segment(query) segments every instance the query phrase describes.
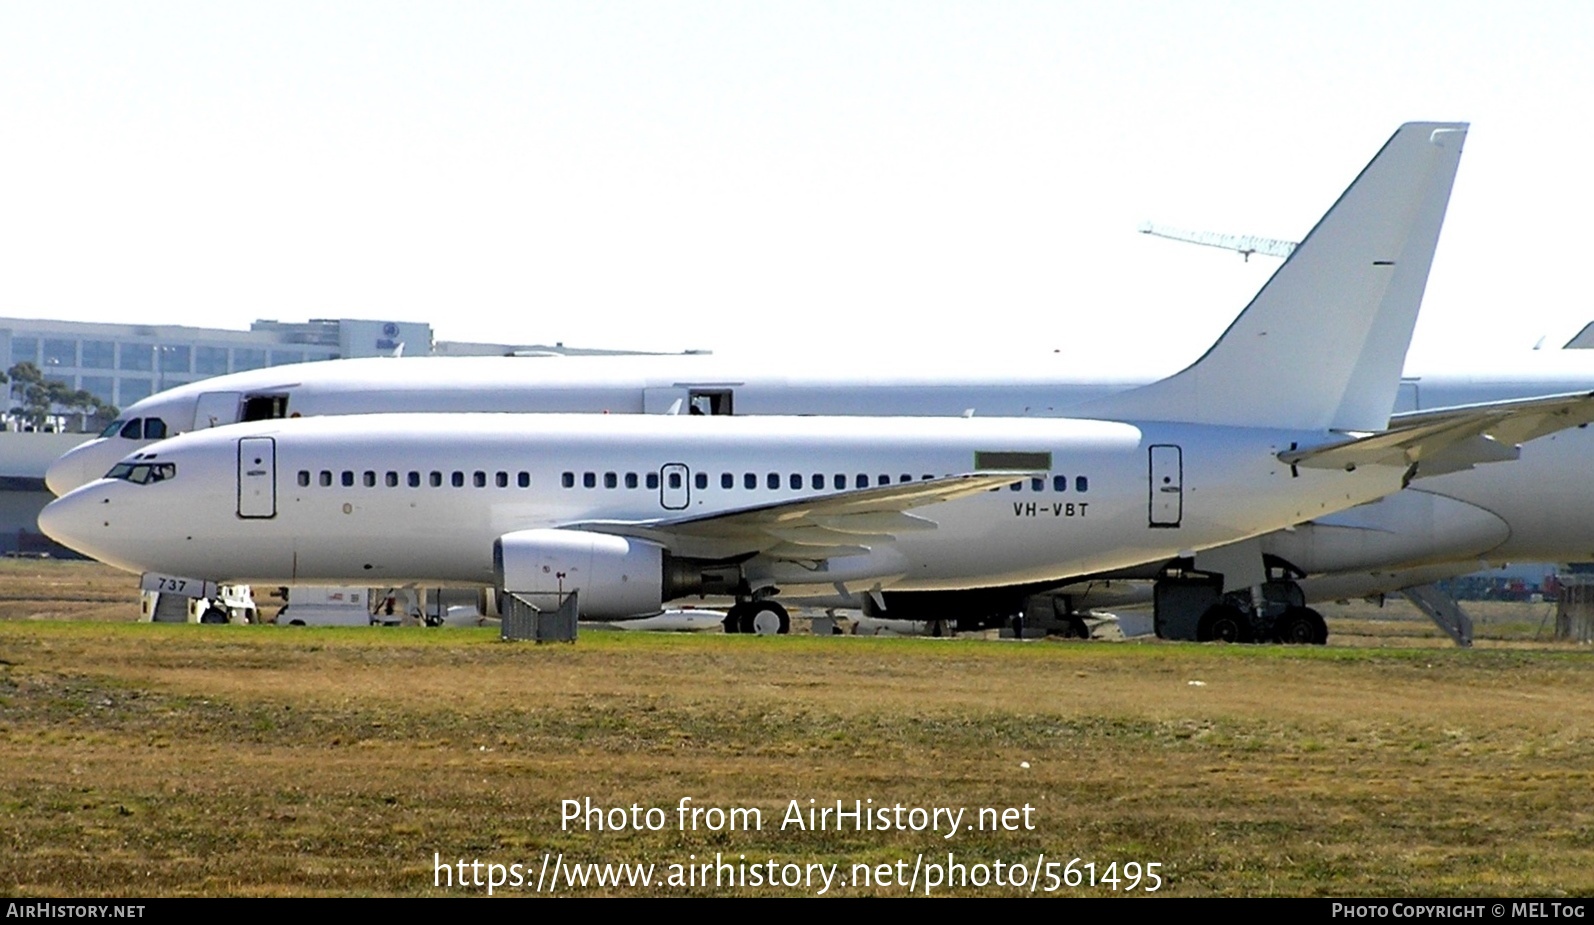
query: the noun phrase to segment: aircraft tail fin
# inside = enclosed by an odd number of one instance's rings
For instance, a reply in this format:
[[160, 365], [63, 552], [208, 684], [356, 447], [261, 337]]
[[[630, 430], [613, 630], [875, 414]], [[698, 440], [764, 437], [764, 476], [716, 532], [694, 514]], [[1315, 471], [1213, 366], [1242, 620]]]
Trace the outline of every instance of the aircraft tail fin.
[[1466, 123], [1407, 123], [1395, 133], [1211, 348], [1189, 368], [1148, 386], [1089, 402], [1078, 410], [1084, 416], [1310, 430], [1378, 431], [1387, 426], [1467, 131]]

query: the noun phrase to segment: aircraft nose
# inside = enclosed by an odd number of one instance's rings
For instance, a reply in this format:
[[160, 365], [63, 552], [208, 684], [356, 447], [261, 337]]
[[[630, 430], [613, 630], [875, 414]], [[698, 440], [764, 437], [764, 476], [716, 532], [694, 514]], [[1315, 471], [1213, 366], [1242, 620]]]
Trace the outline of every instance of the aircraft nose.
[[37, 517], [39, 528], [49, 537], [65, 546], [96, 558], [101, 558], [91, 546], [92, 525], [97, 514], [95, 508], [102, 506], [99, 498], [89, 497], [82, 491], [70, 493], [47, 504]]
[[74, 448], [51, 463], [46, 469], [45, 482], [50, 491], [58, 497], [64, 496], [73, 490], [97, 478], [109, 469], [109, 465], [102, 468], [100, 472], [90, 474], [86, 471], [94, 450], [105, 442], [102, 438]]

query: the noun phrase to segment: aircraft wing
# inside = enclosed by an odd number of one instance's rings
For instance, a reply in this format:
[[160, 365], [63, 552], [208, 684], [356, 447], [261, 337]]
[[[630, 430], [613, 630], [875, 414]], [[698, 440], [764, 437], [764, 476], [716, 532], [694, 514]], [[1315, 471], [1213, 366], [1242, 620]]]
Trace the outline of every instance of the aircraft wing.
[[871, 546], [891, 542], [902, 533], [936, 529], [935, 521], [908, 513], [915, 508], [950, 501], [1010, 485], [1015, 481], [1043, 475], [1037, 472], [1000, 471], [971, 473], [858, 489], [708, 514], [634, 521], [587, 521], [560, 525], [567, 529], [577, 529], [648, 540], [668, 547], [674, 555], [728, 559], [759, 553], [776, 558], [814, 560], [867, 553]]
[[1345, 468], [1368, 464], [1417, 465], [1418, 478], [1472, 468], [1477, 463], [1513, 460], [1519, 456], [1518, 444], [1561, 430], [1594, 422], [1594, 392], [1581, 392], [1539, 398], [1496, 402], [1392, 415], [1388, 431], [1358, 436], [1343, 443], [1286, 451], [1278, 455], [1286, 464], [1319, 468]]

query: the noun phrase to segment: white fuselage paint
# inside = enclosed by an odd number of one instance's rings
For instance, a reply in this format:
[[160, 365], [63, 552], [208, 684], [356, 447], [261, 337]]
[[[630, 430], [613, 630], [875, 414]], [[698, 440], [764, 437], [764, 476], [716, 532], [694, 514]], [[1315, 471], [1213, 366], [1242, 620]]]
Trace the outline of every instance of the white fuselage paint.
[[[1043, 356], [1003, 368], [967, 359], [926, 372], [923, 364], [881, 365], [871, 371], [823, 370], [810, 363], [783, 369], [777, 357], [750, 364], [721, 356], [445, 360], [432, 358], [340, 361], [240, 373], [182, 387], [134, 404], [123, 418], [160, 417], [173, 431], [191, 429], [199, 395], [216, 392], [287, 394], [289, 413], [309, 416], [400, 411], [610, 411], [621, 413], [664, 410], [694, 387], [731, 390], [735, 414], [946, 415], [973, 408], [978, 416], [1059, 417], [1082, 402], [1154, 380], [1150, 371], [1082, 372]], [[1585, 489], [1586, 460], [1594, 457], [1594, 431], [1579, 427], [1524, 444], [1520, 460], [1417, 481], [1395, 498], [1263, 540], [1265, 548], [1313, 574], [1377, 570], [1368, 592], [1400, 586], [1388, 573], [1453, 562], [1456, 575], [1493, 562], [1594, 560], [1594, 493]], [[1447, 359], [1442, 366], [1408, 364], [1399, 410], [1415, 410], [1578, 391], [1594, 387], [1594, 351], [1566, 350]], [[51, 485], [64, 490], [89, 482], [147, 442], [111, 436], [86, 442], [51, 467]], [[1368, 529], [1345, 530], [1345, 517]]]
[[[68, 545], [121, 568], [261, 583], [491, 583], [493, 540], [512, 531], [594, 521], [632, 522], [715, 513], [835, 493], [833, 477], [901, 480], [972, 472], [975, 452], [1050, 452], [1053, 465], [1041, 481], [912, 510], [937, 525], [820, 564], [759, 555], [745, 566], [755, 585], [771, 583], [792, 594], [872, 589], [933, 590], [1044, 581], [1121, 568], [1251, 536], [1376, 498], [1398, 488], [1403, 472], [1394, 466], [1362, 466], [1354, 472], [1290, 469], [1274, 456], [1283, 449], [1333, 441], [1333, 435], [1240, 428], [1070, 420], [520, 415], [367, 415], [253, 423], [192, 433], [154, 447], [157, 461], [176, 465], [175, 477], [148, 484], [102, 479], [60, 498], [41, 515], [41, 527]], [[263, 436], [275, 443], [275, 515], [239, 517], [239, 441]], [[1148, 447], [1175, 444], [1183, 449], [1183, 513], [1176, 528], [1153, 528], [1149, 522]], [[624, 488], [625, 474], [656, 472], [680, 464], [690, 472], [684, 510], [665, 509], [660, 489]], [[1055, 475], [1068, 477], [1065, 491], [1054, 491]], [[409, 487], [411, 471], [421, 473], [422, 487]], [[604, 488], [607, 473], [615, 473], [619, 488]], [[343, 471], [354, 472], [354, 487], [343, 486]], [[442, 487], [430, 486], [432, 471], [442, 473]], [[746, 473], [756, 475], [756, 488], [744, 488]], [[466, 486], [452, 487], [456, 470]], [[523, 470], [531, 486], [517, 486]]]

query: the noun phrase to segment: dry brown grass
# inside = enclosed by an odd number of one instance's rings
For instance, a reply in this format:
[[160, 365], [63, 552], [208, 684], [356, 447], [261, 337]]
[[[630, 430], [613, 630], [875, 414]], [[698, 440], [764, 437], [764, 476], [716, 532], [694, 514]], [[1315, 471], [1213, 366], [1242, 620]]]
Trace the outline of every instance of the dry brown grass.
[[[80, 566], [5, 563], [0, 572], [15, 595], [0, 626], [0, 890], [9, 895], [458, 895], [433, 886], [433, 856], [538, 864], [546, 851], [574, 860], [675, 862], [716, 853], [801, 862], [877, 862], [954, 851], [968, 863], [1034, 858], [1161, 862], [1166, 895], [1519, 895], [1594, 892], [1594, 705], [1594, 661], [1573, 646], [1488, 641], [1462, 652], [1416, 625], [1388, 646], [1367, 635], [1324, 649], [1187, 645], [586, 634], [576, 646], [503, 645], [489, 631], [165, 626], [30, 619], [25, 600], [47, 613], [70, 610], [33, 581], [67, 581], [68, 593], [130, 595], [129, 581]], [[776, 823], [788, 799], [971, 807], [1035, 805], [1036, 831], [938, 837], [895, 832], [781, 833]], [[734, 834], [561, 832], [559, 799], [673, 808], [684, 795], [704, 805], [761, 807], [765, 830]], [[1335, 613], [1333, 629], [1393, 622]], [[768, 894], [767, 888], [666, 891]], [[137, 613], [112, 601], [104, 615]]]

